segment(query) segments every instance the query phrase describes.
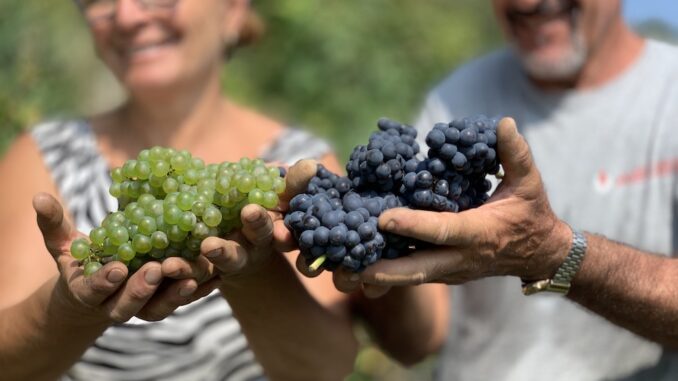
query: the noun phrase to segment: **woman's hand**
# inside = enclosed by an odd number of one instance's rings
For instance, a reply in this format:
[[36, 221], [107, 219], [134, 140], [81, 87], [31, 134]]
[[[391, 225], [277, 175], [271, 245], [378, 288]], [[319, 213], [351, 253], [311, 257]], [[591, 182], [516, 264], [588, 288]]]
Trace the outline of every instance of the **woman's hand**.
[[[159, 320], [165, 317], [180, 305], [185, 304], [209, 292], [215, 286], [209, 282], [197, 288], [195, 279], [180, 278], [169, 282], [163, 276], [160, 263], [150, 262], [146, 264], [128, 278], [128, 269], [122, 262], [110, 262], [90, 276], [85, 277], [80, 262], [70, 255], [70, 245], [73, 240], [84, 236], [73, 227], [64, 216], [63, 208], [55, 198], [45, 193], [39, 193], [33, 199], [33, 206], [37, 214], [37, 222], [43, 236], [45, 245], [57, 264], [60, 275], [56, 283], [54, 296], [56, 302], [62, 303], [68, 311], [72, 312], [69, 318], [76, 319], [84, 324], [111, 324], [125, 322], [135, 315], [146, 320]], [[191, 296], [182, 296], [179, 292], [187, 290], [194, 290]]]

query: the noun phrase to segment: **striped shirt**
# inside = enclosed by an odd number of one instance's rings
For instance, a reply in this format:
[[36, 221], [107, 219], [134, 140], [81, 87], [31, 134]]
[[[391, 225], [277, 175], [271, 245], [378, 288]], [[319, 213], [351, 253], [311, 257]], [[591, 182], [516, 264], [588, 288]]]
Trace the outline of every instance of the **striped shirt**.
[[[159, 322], [147, 322], [134, 317], [127, 322], [110, 327], [61, 379], [66, 380], [106, 381], [111, 380], [139, 381], [146, 380], [206, 381], [217, 380], [264, 380], [262, 368], [256, 361], [228, 304], [217, 290], [206, 297], [191, 304], [180, 307], [169, 317]], [[79, 231], [87, 232], [100, 223], [109, 211], [117, 210], [117, 200], [107, 193], [111, 182], [107, 162], [98, 150], [95, 136], [88, 123], [82, 120], [44, 122], [32, 129], [32, 136]], [[319, 158], [330, 151], [329, 144], [299, 129], [287, 128], [276, 141], [261, 154], [261, 159], [291, 164], [302, 158]]]

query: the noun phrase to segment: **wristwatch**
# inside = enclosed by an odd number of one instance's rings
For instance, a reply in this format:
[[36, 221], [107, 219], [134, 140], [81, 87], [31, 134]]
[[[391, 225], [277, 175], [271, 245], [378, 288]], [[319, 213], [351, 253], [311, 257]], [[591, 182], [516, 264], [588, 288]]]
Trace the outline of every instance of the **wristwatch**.
[[559, 293], [565, 295], [569, 292], [572, 280], [578, 271], [580, 267], [587, 249], [587, 241], [585, 235], [580, 231], [572, 229], [572, 245], [565, 260], [557, 270], [553, 278], [535, 281], [523, 281], [522, 288], [523, 295], [530, 295], [546, 291], [549, 292]]

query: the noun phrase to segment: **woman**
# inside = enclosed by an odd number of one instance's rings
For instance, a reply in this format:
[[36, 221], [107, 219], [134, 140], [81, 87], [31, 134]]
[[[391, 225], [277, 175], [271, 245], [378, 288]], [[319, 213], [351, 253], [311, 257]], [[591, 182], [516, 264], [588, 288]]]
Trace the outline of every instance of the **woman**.
[[[67, 250], [78, 229], [86, 233], [117, 205], [107, 193], [109, 168], [119, 166], [143, 149], [155, 145], [185, 149], [208, 162], [235, 161], [242, 157], [261, 157], [267, 160], [291, 163], [304, 156], [318, 158], [335, 171], [339, 166], [325, 143], [301, 131], [291, 129], [228, 100], [222, 95], [219, 82], [223, 59], [238, 44], [250, 13], [247, 0], [101, 0], [77, 1], [89, 26], [98, 55], [114, 74], [128, 93], [126, 102], [110, 112], [85, 119], [43, 123], [17, 139], [0, 164], [0, 178], [12, 180], [0, 199], [0, 232], [5, 248], [0, 255], [0, 365], [3, 380], [73, 379], [78, 380], [244, 380], [264, 377], [233, 317], [235, 313], [268, 377], [280, 379], [335, 379], [351, 370], [356, 347], [347, 315], [346, 301], [326, 277], [300, 280], [287, 259], [272, 250], [272, 220], [260, 207], [252, 206], [243, 209], [244, 227], [236, 240], [208, 239], [201, 248], [204, 255], [193, 265], [178, 258], [146, 265], [124, 282], [128, 271], [122, 263], [109, 263], [90, 278], [84, 278]], [[38, 217], [39, 233], [30, 206], [32, 201]], [[196, 303], [176, 309], [198, 298]]]

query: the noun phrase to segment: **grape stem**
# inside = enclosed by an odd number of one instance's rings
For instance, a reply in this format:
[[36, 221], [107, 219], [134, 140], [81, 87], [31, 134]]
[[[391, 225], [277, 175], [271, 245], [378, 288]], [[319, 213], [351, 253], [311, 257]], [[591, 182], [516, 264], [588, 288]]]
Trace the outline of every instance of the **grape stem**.
[[312, 271], [317, 271], [319, 267], [320, 268], [327, 258], [327, 256], [325, 255], [323, 255], [319, 257], [309, 266], [309, 269]]

